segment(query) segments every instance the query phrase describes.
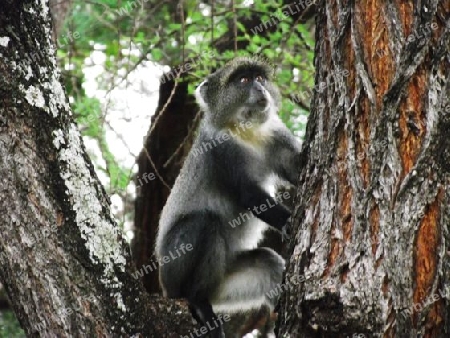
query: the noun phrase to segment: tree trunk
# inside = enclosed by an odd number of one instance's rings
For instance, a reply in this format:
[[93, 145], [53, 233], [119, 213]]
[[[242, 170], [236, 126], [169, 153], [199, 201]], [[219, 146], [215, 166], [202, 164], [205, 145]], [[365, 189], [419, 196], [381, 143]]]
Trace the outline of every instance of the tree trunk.
[[[53, 38], [56, 44], [59, 37], [63, 27], [67, 15], [72, 6], [73, 0], [49, 0], [50, 6], [50, 12], [52, 16]], [[70, 37], [63, 37], [66, 38], [71, 38]]]
[[349, 335], [396, 337], [450, 337], [450, 189], [450, 143], [448, 133], [450, 126], [450, 1], [397, 1], [321, 1], [318, 5], [316, 47], [316, 89], [303, 151], [304, 167], [301, 172], [291, 231], [294, 235], [287, 251], [292, 254], [287, 269], [279, 319], [280, 337], [345, 337]]
[[[160, 292], [158, 273], [157, 265], [152, 264], [156, 259], [154, 253], [154, 248], [160, 213], [166, 201], [186, 155], [190, 148], [194, 135], [193, 131], [196, 125], [194, 117], [199, 111], [192, 96], [188, 97], [187, 88], [187, 82], [180, 82], [174, 89], [175, 81], [167, 81], [160, 85], [160, 97], [157, 111], [153, 117], [150, 129], [154, 129], [146, 140], [145, 150], [141, 151], [138, 159], [139, 171], [136, 179], [137, 193], [135, 204], [135, 235], [132, 246], [134, 259], [137, 267], [148, 265], [150, 266], [143, 277], [144, 285], [148, 292], [153, 293]], [[158, 176], [163, 177], [163, 181]]]
[[5, 287], [16, 315], [28, 336], [55, 337], [125, 337], [140, 333], [146, 337], [177, 337], [192, 329], [191, 318], [186, 313], [185, 305], [155, 298], [150, 300], [139, 279], [134, 277], [129, 249], [111, 215], [108, 198], [98, 180], [91, 163], [86, 154], [82, 140], [71, 116], [64, 90], [60, 84], [55, 55], [55, 47], [52, 41], [48, 1], [11, 1], [2, 2], [0, 10], [0, 199], [0, 281]]

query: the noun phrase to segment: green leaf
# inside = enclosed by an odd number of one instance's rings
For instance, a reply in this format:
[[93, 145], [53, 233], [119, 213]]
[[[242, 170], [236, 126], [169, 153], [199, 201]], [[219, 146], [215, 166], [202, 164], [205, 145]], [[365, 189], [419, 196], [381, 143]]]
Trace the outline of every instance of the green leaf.
[[162, 51], [159, 49], [155, 49], [157, 48], [153, 49], [152, 49], [150, 53], [152, 57], [152, 60], [155, 61], [160, 61], [162, 59], [163, 55]]

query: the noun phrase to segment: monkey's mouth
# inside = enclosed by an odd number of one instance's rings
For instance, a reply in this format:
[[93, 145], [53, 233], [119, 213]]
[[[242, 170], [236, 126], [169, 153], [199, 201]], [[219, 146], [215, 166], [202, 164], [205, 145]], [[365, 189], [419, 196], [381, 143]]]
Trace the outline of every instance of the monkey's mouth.
[[263, 123], [267, 120], [270, 107], [270, 100], [264, 96], [260, 95], [262, 96], [250, 98], [246, 103], [241, 106], [240, 111], [238, 119], [242, 121], [249, 121], [254, 122], [259, 124]]
[[261, 105], [263, 106], [258, 106], [246, 107], [243, 111], [241, 117], [242, 115], [243, 120], [248, 121], [258, 122], [260, 123], [264, 122], [267, 118], [268, 116], [267, 111], [268, 113], [268, 105]]
[[264, 96], [253, 102], [247, 102], [244, 106], [245, 109], [249, 110], [258, 111], [262, 111], [267, 110], [269, 105], [269, 102]]
[[267, 107], [269, 102], [268, 101], [265, 97], [261, 97], [263, 98], [258, 99], [256, 103], [259, 107], [267, 108], [265, 107]]

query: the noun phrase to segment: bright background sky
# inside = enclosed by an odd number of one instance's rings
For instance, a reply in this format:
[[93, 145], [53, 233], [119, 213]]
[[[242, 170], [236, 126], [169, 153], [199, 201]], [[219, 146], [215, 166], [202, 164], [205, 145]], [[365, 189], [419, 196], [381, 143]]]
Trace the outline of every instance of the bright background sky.
[[[104, 66], [106, 58], [101, 46], [97, 47], [86, 60], [84, 71], [86, 79], [83, 85], [87, 96], [98, 98], [102, 105], [102, 112], [105, 116], [106, 141], [110, 150], [120, 165], [127, 168], [132, 168], [135, 174], [139, 168], [135, 162], [141, 150], [151, 122], [151, 117], [156, 110], [159, 96], [159, 81], [163, 73], [170, 71], [170, 67], [158, 65], [148, 61], [144, 61], [133, 71], [129, 74], [126, 81], [121, 81], [126, 74], [125, 68], [119, 70], [114, 88], [110, 91], [99, 88], [99, 77], [106, 73]], [[84, 135], [84, 142], [90, 155], [94, 157], [94, 166], [100, 165], [105, 167], [105, 162], [102, 157], [97, 141]], [[116, 193], [111, 196], [113, 214], [118, 215], [123, 209], [123, 201]], [[97, 173], [103, 185], [107, 187], [110, 185], [109, 178], [105, 173], [96, 168]], [[124, 230], [130, 240], [133, 236], [131, 229], [133, 223], [125, 220]], [[134, 197], [135, 193], [135, 186], [132, 180], [128, 186], [128, 193]], [[129, 49], [123, 49], [123, 54], [129, 53]]]

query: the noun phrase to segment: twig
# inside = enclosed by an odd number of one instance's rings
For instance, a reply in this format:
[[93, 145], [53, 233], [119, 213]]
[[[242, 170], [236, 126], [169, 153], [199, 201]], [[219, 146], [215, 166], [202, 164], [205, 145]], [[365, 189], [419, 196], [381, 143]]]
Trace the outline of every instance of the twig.
[[199, 110], [196, 115], [190, 128], [189, 129], [187, 134], [176, 150], [174, 152], [169, 158], [163, 165], [163, 168], [166, 168], [171, 162], [183, 147], [195, 128], [197, 122], [202, 115], [201, 111]]
[[167, 107], [171, 101], [175, 93], [176, 89], [178, 85], [178, 81], [180, 77], [181, 72], [177, 72], [173, 87], [168, 99], [163, 106], [153, 122], [150, 127], [150, 129], [145, 138], [144, 141], [143, 149], [155, 172], [156, 176], [160, 179], [164, 186], [165, 186], [170, 190], [172, 189], [171, 188], [161, 176], [158, 171], [151, 157], [146, 148], [147, 142], [156, 126], [159, 120], [164, 113]]

